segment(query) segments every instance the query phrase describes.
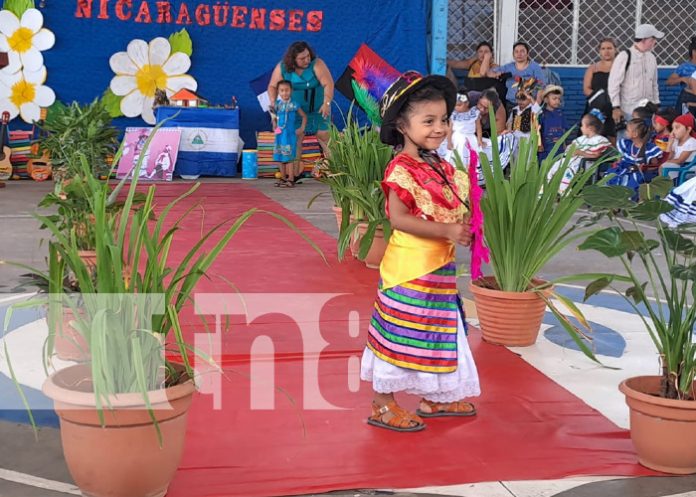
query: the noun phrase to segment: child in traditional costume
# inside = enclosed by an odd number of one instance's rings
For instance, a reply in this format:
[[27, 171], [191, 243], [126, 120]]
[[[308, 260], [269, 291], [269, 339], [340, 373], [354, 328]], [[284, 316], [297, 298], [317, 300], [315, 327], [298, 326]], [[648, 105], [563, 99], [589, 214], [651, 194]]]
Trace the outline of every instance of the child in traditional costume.
[[657, 162], [663, 154], [650, 138], [652, 133], [652, 118], [639, 119], [635, 118], [627, 123], [626, 132], [626, 138], [618, 140], [617, 148], [621, 155], [621, 159], [606, 172], [616, 174], [607, 184], [624, 186], [634, 189], [637, 198], [638, 189], [640, 184], [650, 181], [657, 174]]
[[[295, 183], [295, 164], [297, 160], [297, 134], [303, 135], [307, 120], [307, 116], [298, 103], [292, 100], [292, 84], [286, 80], [282, 80], [277, 84], [278, 98], [275, 104], [275, 112], [272, 116], [272, 122], [275, 134], [274, 152], [273, 156], [274, 160], [280, 163], [281, 179], [275, 186], [293, 187]], [[296, 128], [296, 114], [301, 115], [302, 123], [300, 128]]]
[[[597, 109], [592, 109], [590, 112], [582, 117], [580, 130], [582, 135], [573, 141], [574, 149], [574, 154], [567, 163], [559, 188], [559, 193], [563, 193], [569, 186], [579, 169], [583, 159], [596, 160], [611, 146], [611, 142], [605, 137], [600, 134], [604, 128], [604, 122], [605, 116]], [[548, 172], [548, 179], [550, 182], [557, 170], [566, 163], [567, 157], [564, 155], [557, 160]]]
[[515, 98], [518, 105], [513, 107], [507, 122], [507, 130], [513, 133], [518, 139], [525, 138], [529, 138], [532, 129], [538, 127], [538, 115], [542, 109], [534, 99], [535, 92], [538, 91], [538, 82], [533, 78], [526, 80], [520, 80], [512, 86], [518, 88]]
[[[544, 104], [543, 109], [539, 117], [540, 129], [540, 144], [538, 157], [540, 162], [545, 159], [551, 152], [556, 143], [563, 137], [570, 128], [563, 113], [562, 104], [562, 99], [564, 92], [563, 87], [556, 85], [548, 85], [542, 92], [542, 99]], [[558, 153], [565, 152], [565, 147], [563, 143], [558, 149]]]
[[451, 124], [449, 133], [447, 137], [447, 152], [444, 157], [449, 163], [454, 163], [454, 151], [458, 153], [464, 164], [468, 166], [470, 159], [469, 149], [472, 149], [479, 153], [483, 146], [482, 130], [480, 116], [480, 112], [477, 106], [472, 106], [465, 91], [458, 93], [454, 111], [450, 117]]
[[[382, 124], [380, 135], [383, 142], [395, 146], [399, 152], [386, 169], [382, 187], [387, 197], [386, 211], [393, 229], [380, 269], [380, 282], [361, 365], [361, 379], [372, 383], [374, 395], [369, 425], [404, 432], [421, 431], [425, 426], [422, 418], [441, 416], [471, 416], [476, 414], [475, 406], [463, 399], [480, 395], [478, 373], [467, 342], [464, 315], [456, 283], [455, 245], [472, 245], [473, 273], [480, 273], [480, 262], [484, 249], [481, 243], [481, 216], [477, 206], [480, 190], [476, 184], [476, 160], [469, 170], [469, 175], [441, 159], [435, 152], [448, 133], [448, 121], [455, 104], [457, 88], [444, 76], [424, 76], [410, 70], [389, 87], [380, 101]], [[398, 405], [394, 397], [395, 392], [404, 392], [421, 397], [418, 411], [412, 413]]]

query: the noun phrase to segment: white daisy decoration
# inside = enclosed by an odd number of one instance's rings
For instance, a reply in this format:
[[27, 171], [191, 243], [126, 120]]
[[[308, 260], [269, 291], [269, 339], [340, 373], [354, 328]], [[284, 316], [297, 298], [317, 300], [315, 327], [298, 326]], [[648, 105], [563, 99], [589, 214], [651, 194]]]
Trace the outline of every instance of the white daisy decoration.
[[171, 53], [171, 45], [167, 39], [159, 37], [152, 40], [149, 44], [142, 40], [133, 40], [128, 44], [126, 52], [118, 52], [110, 58], [110, 66], [116, 75], [110, 82], [110, 87], [115, 95], [125, 97], [121, 100], [120, 107], [123, 114], [128, 117], [142, 116], [143, 120], [150, 124], [155, 124], [156, 120], [152, 108], [156, 89], [164, 89], [169, 96], [184, 88], [193, 91], [197, 90], [197, 81], [191, 76], [186, 74], [191, 65], [190, 57], [182, 52]]
[[41, 107], [50, 107], [55, 101], [56, 96], [53, 90], [43, 84], [46, 80], [47, 73], [46, 68], [42, 66], [38, 71], [20, 71], [13, 74], [4, 74], [0, 80], [0, 114], [5, 111], [10, 112], [10, 118], [14, 119], [18, 114], [26, 122], [31, 124], [39, 120]]
[[13, 74], [22, 69], [34, 72], [39, 71], [45, 65], [41, 52], [50, 49], [55, 44], [55, 35], [43, 26], [43, 15], [38, 9], [30, 8], [25, 11], [20, 20], [13, 12], [6, 10], [0, 11], [0, 51], [8, 53], [9, 65], [2, 70], [5, 73]]

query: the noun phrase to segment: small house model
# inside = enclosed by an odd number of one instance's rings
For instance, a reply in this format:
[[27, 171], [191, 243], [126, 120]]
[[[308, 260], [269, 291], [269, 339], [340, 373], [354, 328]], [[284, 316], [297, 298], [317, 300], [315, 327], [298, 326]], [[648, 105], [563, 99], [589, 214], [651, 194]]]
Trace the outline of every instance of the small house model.
[[182, 89], [173, 95], [169, 98], [171, 105], [175, 106], [186, 107], [207, 107], [208, 101], [198, 95], [192, 91], [186, 89]]

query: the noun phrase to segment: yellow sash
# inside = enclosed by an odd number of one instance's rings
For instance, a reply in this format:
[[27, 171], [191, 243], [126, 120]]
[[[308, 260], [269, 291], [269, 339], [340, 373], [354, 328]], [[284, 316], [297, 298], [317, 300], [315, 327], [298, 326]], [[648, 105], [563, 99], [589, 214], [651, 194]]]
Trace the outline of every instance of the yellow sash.
[[420, 237], [397, 230], [393, 230], [388, 245], [380, 266], [380, 272], [382, 280], [382, 289], [388, 289], [428, 274], [450, 262], [455, 259], [455, 247], [453, 242], [443, 239], [432, 239]]

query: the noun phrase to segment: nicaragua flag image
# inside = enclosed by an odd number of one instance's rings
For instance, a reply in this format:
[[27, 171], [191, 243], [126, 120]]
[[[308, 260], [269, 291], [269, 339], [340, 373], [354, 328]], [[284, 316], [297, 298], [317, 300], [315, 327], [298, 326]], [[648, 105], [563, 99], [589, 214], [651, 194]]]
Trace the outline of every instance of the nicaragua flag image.
[[239, 134], [239, 109], [196, 108], [178, 107], [157, 107], [156, 112], [157, 123], [169, 118], [163, 125], [163, 128], [176, 128], [182, 131], [178, 157], [175, 166], [174, 174], [187, 178], [194, 178], [198, 176], [222, 176], [229, 177], [237, 175], [237, 164], [243, 144]]

